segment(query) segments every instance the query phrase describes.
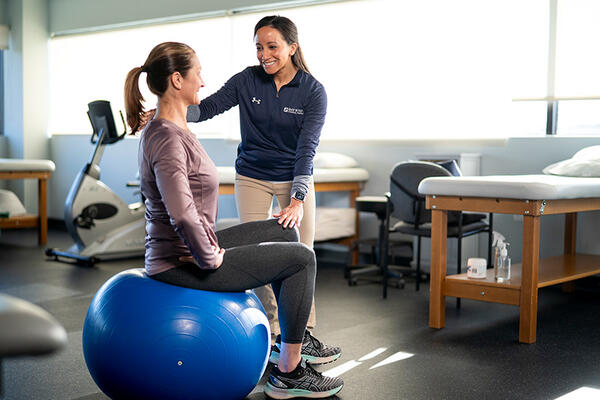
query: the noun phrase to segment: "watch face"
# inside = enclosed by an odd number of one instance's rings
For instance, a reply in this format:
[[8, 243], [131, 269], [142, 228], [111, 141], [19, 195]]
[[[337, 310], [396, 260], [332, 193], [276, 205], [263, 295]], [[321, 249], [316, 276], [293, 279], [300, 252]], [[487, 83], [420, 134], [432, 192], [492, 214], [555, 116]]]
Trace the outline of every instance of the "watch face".
[[300, 201], [304, 201], [305, 198], [305, 194], [301, 192], [295, 192], [293, 197], [298, 200]]

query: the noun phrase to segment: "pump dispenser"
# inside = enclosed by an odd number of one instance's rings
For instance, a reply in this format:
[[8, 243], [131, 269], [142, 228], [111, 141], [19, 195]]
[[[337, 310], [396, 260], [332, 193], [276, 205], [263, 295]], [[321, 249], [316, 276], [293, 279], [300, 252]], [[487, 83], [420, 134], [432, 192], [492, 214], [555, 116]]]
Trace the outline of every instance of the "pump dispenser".
[[506, 238], [500, 233], [496, 231], [493, 231], [493, 241], [492, 246], [494, 246], [495, 250], [493, 261], [494, 273], [494, 277], [496, 281], [498, 278], [498, 265], [501, 254], [501, 250], [504, 246]]

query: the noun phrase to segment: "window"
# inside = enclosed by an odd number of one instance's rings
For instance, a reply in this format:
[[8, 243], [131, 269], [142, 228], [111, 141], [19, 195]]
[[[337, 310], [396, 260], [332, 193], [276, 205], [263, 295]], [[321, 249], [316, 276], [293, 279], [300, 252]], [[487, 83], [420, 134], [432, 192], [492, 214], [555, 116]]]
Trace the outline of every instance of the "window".
[[[96, 100], [110, 100], [115, 115], [115, 121], [120, 121], [117, 110], [124, 110], [123, 87], [126, 75], [134, 67], [142, 65], [151, 49], [158, 43], [166, 41], [178, 41], [187, 43], [198, 52], [203, 68], [203, 76], [206, 81], [205, 93], [211, 93], [219, 88], [226, 79], [231, 75], [229, 46], [231, 41], [229, 26], [220, 19], [213, 18], [200, 21], [165, 25], [134, 29], [54, 38], [50, 42], [50, 94], [51, 100], [49, 129], [52, 134], [71, 133], [91, 133], [91, 126], [87, 117], [87, 103]], [[202, 125], [199, 134], [220, 134], [226, 131], [226, 124], [220, 116]], [[139, 84], [148, 109], [156, 107], [156, 99], [147, 88], [143, 75]]]
[[[506, 29], [507, 41], [510, 46], [510, 86], [513, 99], [528, 98], [544, 98], [547, 92], [548, 76], [547, 72], [549, 45], [549, 0], [529, 0], [519, 2], [510, 18], [511, 26]], [[511, 123], [509, 134], [516, 136], [544, 136], [546, 129], [546, 101], [513, 101], [507, 118]], [[499, 114], [497, 118], [503, 118]]]
[[[123, 108], [122, 90], [125, 74], [133, 67], [142, 64], [150, 49], [158, 43], [169, 40], [183, 41], [196, 49], [202, 64], [206, 86], [201, 93], [206, 96], [214, 92], [231, 76], [245, 67], [257, 63], [252, 35], [254, 25], [263, 15], [278, 14], [291, 18], [298, 26], [301, 45], [311, 72], [326, 88], [328, 95], [328, 112], [322, 138], [340, 139], [485, 138], [515, 136], [541, 136], [545, 134], [549, 85], [555, 86], [557, 96], [600, 95], [598, 76], [600, 57], [592, 50], [599, 39], [600, 27], [593, 23], [600, 15], [600, 5], [594, 0], [539, 0], [494, 2], [477, 0], [430, 0], [426, 2], [411, 0], [357, 0], [251, 13], [235, 13], [194, 21], [116, 31], [52, 38], [50, 43], [51, 105], [50, 133], [89, 133], [90, 126], [85, 113], [87, 102], [99, 99], [110, 100], [115, 111]], [[594, 132], [598, 124], [590, 114], [596, 102], [560, 103], [559, 132]], [[239, 138], [238, 113], [234, 110], [192, 127], [197, 134], [233, 138]], [[141, 82], [149, 109], [157, 102]], [[559, 18], [553, 29], [551, 16], [558, 1]], [[550, 41], [552, 29], [558, 33], [558, 41]], [[555, 63], [554, 71], [549, 72], [549, 60]], [[547, 55], [556, 48], [554, 61]], [[524, 98], [537, 101], [510, 101]]]
[[[597, 72], [600, 67], [600, 55], [594, 50], [600, 38], [600, 28], [596, 22], [600, 16], [600, 4], [595, 0], [537, 0], [523, 3], [538, 10], [535, 15], [546, 14], [549, 18], [543, 23], [547, 26], [545, 35], [547, 44], [544, 48], [547, 54], [545, 65], [537, 65], [532, 69], [531, 59], [525, 54], [520, 56], [523, 66], [519, 67], [524, 79], [518, 86], [521, 90], [515, 92], [517, 98], [512, 107], [515, 125], [520, 129], [535, 134], [542, 132], [564, 136], [600, 136], [600, 79]], [[533, 86], [526, 83], [539, 81], [541, 75], [547, 80], [542, 91], [537, 83]], [[540, 50], [530, 43], [527, 50], [534, 53]], [[543, 66], [547, 74], [540, 74]], [[531, 39], [531, 36], [523, 36], [524, 40]], [[541, 114], [546, 115], [542, 124]], [[533, 33], [537, 30], [534, 24]]]
[[556, 90], [555, 94], [557, 98], [570, 99], [558, 102], [557, 134], [567, 136], [579, 136], [600, 135], [600, 54], [597, 49], [600, 38], [600, 26], [597, 22], [600, 18], [600, 3], [596, 0], [557, 0], [557, 11]]

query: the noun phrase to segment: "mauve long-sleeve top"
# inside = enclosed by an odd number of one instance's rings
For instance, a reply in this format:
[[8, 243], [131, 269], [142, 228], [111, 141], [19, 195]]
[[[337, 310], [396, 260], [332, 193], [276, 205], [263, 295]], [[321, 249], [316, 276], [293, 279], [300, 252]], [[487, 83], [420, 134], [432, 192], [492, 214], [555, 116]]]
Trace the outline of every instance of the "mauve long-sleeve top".
[[211, 269], [215, 268], [216, 258], [211, 246], [218, 246], [214, 230], [217, 212], [218, 192], [218, 174], [214, 164], [194, 134], [165, 119], [157, 118], [149, 123], [141, 135], [138, 152], [138, 161], [141, 191], [145, 198], [146, 211], [145, 266], [147, 273], [151, 275], [165, 271], [179, 264], [178, 257], [193, 255], [200, 267]]

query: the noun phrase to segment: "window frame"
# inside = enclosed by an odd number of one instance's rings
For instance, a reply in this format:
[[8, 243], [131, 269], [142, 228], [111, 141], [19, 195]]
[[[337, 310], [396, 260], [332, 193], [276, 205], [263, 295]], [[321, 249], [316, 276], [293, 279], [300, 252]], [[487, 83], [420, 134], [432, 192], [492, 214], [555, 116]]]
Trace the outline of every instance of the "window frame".
[[[547, 88], [545, 97], [518, 98], [514, 98], [512, 102], [523, 101], [546, 102], [546, 136], [561, 136], [558, 131], [559, 106], [560, 102], [575, 101], [595, 101], [600, 100], [600, 96], [555, 96], [556, 78], [557, 51], [558, 25], [558, 17], [559, 13], [558, 0], [549, 0], [549, 16], [548, 37], [549, 41], [548, 52], [547, 79]], [[588, 136], [592, 137], [600, 136], [600, 131], [596, 134]]]

